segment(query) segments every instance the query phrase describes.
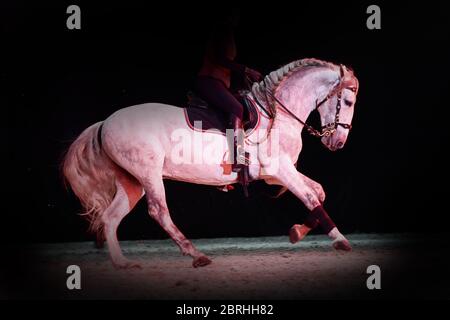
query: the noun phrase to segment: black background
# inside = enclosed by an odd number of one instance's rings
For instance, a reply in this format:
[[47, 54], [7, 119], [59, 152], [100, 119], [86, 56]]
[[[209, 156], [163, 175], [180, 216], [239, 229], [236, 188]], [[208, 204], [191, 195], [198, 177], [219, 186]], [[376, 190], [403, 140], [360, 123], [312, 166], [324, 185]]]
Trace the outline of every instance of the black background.
[[[334, 153], [323, 148], [317, 140], [303, 134], [304, 146], [297, 169], [323, 185], [327, 194], [326, 207], [340, 229], [345, 232], [446, 232], [450, 220], [444, 207], [448, 190], [447, 155], [448, 127], [449, 51], [446, 45], [449, 38], [449, 13], [442, 3], [427, 2], [427, 7], [418, 3], [379, 4], [382, 12], [382, 30], [368, 30], [366, 25], [368, 1], [355, 4], [340, 1], [326, 4], [319, 1], [264, 4], [260, 2], [240, 7], [241, 21], [236, 33], [239, 61], [265, 74], [291, 61], [306, 57], [314, 57], [351, 66], [361, 83], [351, 135], [344, 150]], [[200, 65], [204, 46], [212, 23], [233, 5], [225, 3], [218, 6], [169, 2], [159, 6], [124, 3], [120, 5], [110, 3], [94, 6], [86, 2], [73, 1], [81, 7], [82, 30], [68, 30], [66, 9], [69, 4], [21, 3], [2, 4], [2, 100], [2, 132], [7, 144], [6, 158], [12, 161], [5, 166], [7, 204], [1, 224], [1, 236], [15, 242], [74, 241], [92, 239], [86, 232], [87, 223], [77, 214], [81, 209], [74, 195], [64, 189], [58, 167], [64, 151], [87, 126], [106, 117], [117, 109], [135, 104], [155, 101], [181, 105]], [[240, 188], [230, 193], [223, 193], [212, 187], [167, 181], [166, 188], [169, 207], [174, 221], [189, 238], [211, 237], [284, 235], [292, 224], [302, 222], [307, 211], [300, 201], [288, 193], [278, 199], [270, 198], [277, 190], [256, 182], [250, 187], [251, 199], [244, 199]], [[167, 238], [162, 230], [146, 213], [146, 204], [142, 201], [119, 227], [119, 239]]]

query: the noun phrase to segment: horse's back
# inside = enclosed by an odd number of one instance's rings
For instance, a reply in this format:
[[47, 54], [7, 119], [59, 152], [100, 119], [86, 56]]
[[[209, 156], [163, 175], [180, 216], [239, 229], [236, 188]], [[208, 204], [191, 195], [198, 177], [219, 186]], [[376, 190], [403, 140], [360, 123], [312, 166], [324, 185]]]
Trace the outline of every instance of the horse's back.
[[126, 121], [130, 121], [134, 124], [144, 121], [145, 122], [153, 122], [156, 120], [167, 120], [179, 118], [184, 117], [183, 108], [178, 107], [171, 105], [160, 103], [147, 103], [143, 104], [135, 105], [118, 110], [109, 117], [106, 121], [110, 120], [108, 119], [120, 118]]
[[131, 142], [154, 143], [157, 141], [168, 140], [173, 131], [179, 128], [188, 127], [185, 120], [183, 108], [181, 108], [170, 105], [159, 103], [146, 103], [128, 107], [118, 110], [106, 119], [103, 124], [103, 136], [108, 140], [130, 144]]

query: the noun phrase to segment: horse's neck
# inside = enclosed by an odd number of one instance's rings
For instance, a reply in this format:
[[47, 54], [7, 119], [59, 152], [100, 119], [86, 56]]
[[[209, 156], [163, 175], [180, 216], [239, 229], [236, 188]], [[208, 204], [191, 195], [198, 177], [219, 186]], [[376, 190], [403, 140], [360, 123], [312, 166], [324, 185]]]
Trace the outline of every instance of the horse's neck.
[[[295, 73], [282, 81], [276, 89], [275, 95], [279, 101], [300, 119], [305, 120], [316, 107], [316, 102], [326, 96], [331, 89], [333, 85], [338, 79], [336, 72], [328, 68], [316, 68], [308, 71], [302, 74], [301, 72]], [[278, 108], [284, 116], [294, 118], [279, 108]]]
[[[315, 110], [317, 102], [327, 95], [331, 89], [337, 77], [336, 73], [327, 68], [310, 71], [304, 74], [293, 74], [282, 82], [277, 88], [275, 92], [276, 98], [298, 118], [305, 122], [309, 116], [311, 112]], [[277, 111], [277, 115], [274, 121], [273, 128], [279, 129], [280, 151], [290, 155], [296, 161], [302, 149], [302, 144], [301, 135], [304, 125], [287, 112], [278, 106]]]

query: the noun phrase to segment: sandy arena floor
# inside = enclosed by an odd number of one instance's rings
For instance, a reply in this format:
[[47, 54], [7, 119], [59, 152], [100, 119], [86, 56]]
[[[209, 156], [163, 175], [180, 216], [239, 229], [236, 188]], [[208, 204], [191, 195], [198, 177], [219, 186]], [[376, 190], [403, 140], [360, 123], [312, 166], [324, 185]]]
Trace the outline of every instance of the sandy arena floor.
[[[348, 236], [353, 248], [353, 252], [336, 252], [326, 236], [309, 236], [302, 242], [295, 245], [290, 244], [287, 237], [206, 239], [194, 240], [194, 244], [214, 261], [211, 265], [196, 269], [191, 266], [192, 259], [181, 255], [175, 245], [169, 240], [147, 241], [121, 241], [125, 255], [142, 263], [143, 269], [115, 270], [108, 259], [107, 249], [95, 249], [92, 243], [41, 244], [28, 248], [18, 256], [26, 266], [22, 265], [18, 270], [11, 268], [4, 271], [8, 285], [0, 294], [7, 298], [105, 299], [302, 299], [395, 298], [450, 298], [448, 251], [449, 247], [437, 236], [424, 238], [413, 235], [391, 234], [356, 234]], [[80, 266], [82, 290], [66, 290], [66, 267], [73, 264]], [[381, 268], [381, 290], [368, 290], [366, 286], [367, 267], [374, 264]]]

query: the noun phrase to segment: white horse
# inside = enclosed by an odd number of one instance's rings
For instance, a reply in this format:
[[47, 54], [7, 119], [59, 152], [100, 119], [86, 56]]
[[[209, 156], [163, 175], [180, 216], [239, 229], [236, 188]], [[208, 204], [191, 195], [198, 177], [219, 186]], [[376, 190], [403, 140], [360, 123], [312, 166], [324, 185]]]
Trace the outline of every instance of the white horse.
[[[123, 268], [136, 267], [140, 264], [123, 256], [116, 234], [120, 222], [132, 209], [141, 197], [145, 195], [150, 216], [155, 219], [176, 243], [183, 254], [192, 256], [194, 267], [206, 265], [212, 262], [190, 242], [178, 229], [171, 219], [166, 200], [163, 179], [168, 179], [215, 186], [226, 186], [237, 182], [237, 174], [227, 169], [228, 144], [225, 135], [214, 132], [198, 132], [188, 125], [183, 108], [157, 103], [147, 103], [118, 110], [108, 118], [87, 128], [70, 146], [63, 163], [64, 176], [81, 202], [91, 223], [91, 231], [100, 233], [106, 240], [114, 267]], [[271, 73], [261, 83], [254, 83], [247, 97], [256, 102], [260, 120], [257, 126], [245, 137], [246, 149], [250, 155], [249, 173], [251, 180], [263, 179], [269, 184], [279, 185], [295, 194], [311, 212], [325, 201], [325, 193], [321, 185], [297, 171], [296, 163], [302, 148], [301, 132], [305, 126], [311, 134], [321, 137], [321, 142], [332, 151], [342, 148], [347, 140], [357, 95], [358, 81], [351, 70], [342, 65], [337, 65], [315, 59], [303, 59], [291, 63]], [[181, 137], [180, 132], [184, 132], [182, 139], [192, 150], [193, 157], [201, 161], [180, 161], [173, 155], [179, 155], [180, 145], [173, 142]], [[328, 234], [337, 248], [349, 249], [349, 243], [336, 227]], [[314, 130], [304, 122], [315, 108], [321, 114], [322, 130]], [[202, 156], [197, 143], [199, 136], [203, 150], [215, 149], [206, 156]], [[304, 237], [310, 229], [304, 228], [299, 230], [298, 240]], [[268, 149], [272, 150], [271, 156], [262, 151]]]

